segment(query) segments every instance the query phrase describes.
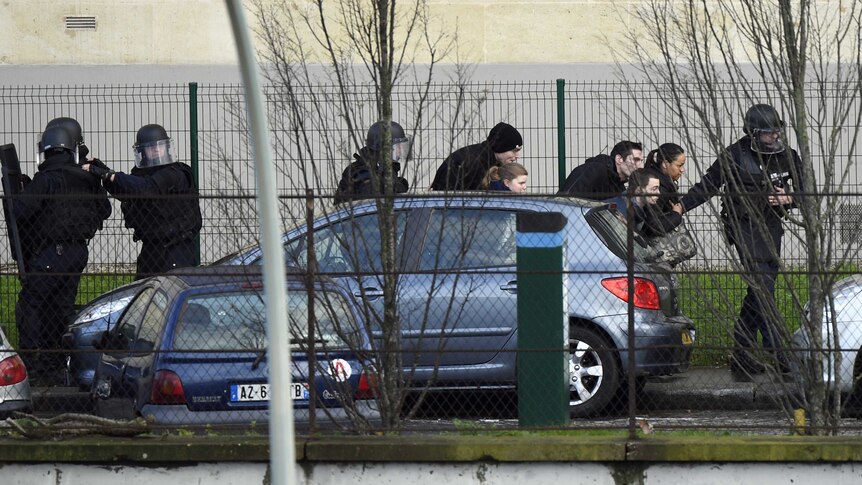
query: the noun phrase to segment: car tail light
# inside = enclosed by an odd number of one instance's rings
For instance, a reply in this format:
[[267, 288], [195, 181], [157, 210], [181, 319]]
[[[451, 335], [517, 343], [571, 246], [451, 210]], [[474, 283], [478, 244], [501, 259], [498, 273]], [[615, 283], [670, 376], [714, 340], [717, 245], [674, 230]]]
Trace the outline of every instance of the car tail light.
[[15, 355], [7, 358], [0, 362], [0, 386], [14, 385], [23, 381], [27, 376], [26, 368], [22, 360], [18, 355]]
[[151, 404], [186, 404], [186, 398], [181, 379], [175, 372], [161, 370], [156, 372], [153, 380], [150, 401]]
[[[661, 308], [660, 303], [660, 299], [656, 285], [653, 281], [644, 278], [634, 277], [634, 306], [638, 308], [658, 310]], [[626, 302], [629, 302], [628, 287], [628, 277], [619, 277], [617, 278], [610, 278], [602, 280], [602, 286], [619, 298]]]
[[377, 396], [379, 387], [378, 384], [377, 375], [366, 370], [361, 373], [357, 388], [354, 394], [354, 399], [358, 400], [373, 399]]

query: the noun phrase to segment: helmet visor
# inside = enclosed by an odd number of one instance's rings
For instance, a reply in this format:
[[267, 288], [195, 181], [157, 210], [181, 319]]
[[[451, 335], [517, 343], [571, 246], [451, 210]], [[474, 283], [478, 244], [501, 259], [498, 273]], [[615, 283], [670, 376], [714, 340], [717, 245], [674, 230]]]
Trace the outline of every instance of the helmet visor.
[[392, 162], [398, 162], [405, 161], [408, 159], [412, 145], [412, 137], [408, 137], [401, 138], [393, 138], [392, 147]]
[[754, 131], [751, 137], [752, 141], [752, 150], [762, 154], [772, 154], [779, 153], [785, 150], [785, 144], [783, 138], [783, 133], [779, 130], [754, 130]]
[[171, 139], [165, 139], [147, 143], [135, 144], [133, 147], [135, 155], [135, 165], [139, 168], [146, 168], [175, 163], [171, 154]]

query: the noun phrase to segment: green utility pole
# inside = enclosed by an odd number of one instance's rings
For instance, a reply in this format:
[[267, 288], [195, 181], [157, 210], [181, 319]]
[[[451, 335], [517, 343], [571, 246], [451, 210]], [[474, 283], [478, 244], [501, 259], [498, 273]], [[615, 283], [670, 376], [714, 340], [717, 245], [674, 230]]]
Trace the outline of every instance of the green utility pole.
[[[195, 187], [200, 191], [199, 168], [199, 154], [198, 131], [198, 83], [194, 82], [188, 83], [189, 91], [189, 109], [190, 161], [194, 179]], [[195, 266], [199, 266], [201, 261], [200, 246], [200, 233], [195, 236]]]
[[524, 212], [517, 215], [518, 342], [517, 376], [519, 425], [529, 427], [566, 425], [569, 420], [569, 402], [567, 344], [567, 322], [563, 281], [563, 231], [567, 221], [561, 213], [534, 213]]
[[565, 79], [556, 79], [557, 95], [557, 139], [558, 161], [558, 178], [559, 188], [562, 189], [568, 173], [566, 169], [566, 137], [565, 133], [566, 127], [565, 119], [566, 115], [565, 106]]

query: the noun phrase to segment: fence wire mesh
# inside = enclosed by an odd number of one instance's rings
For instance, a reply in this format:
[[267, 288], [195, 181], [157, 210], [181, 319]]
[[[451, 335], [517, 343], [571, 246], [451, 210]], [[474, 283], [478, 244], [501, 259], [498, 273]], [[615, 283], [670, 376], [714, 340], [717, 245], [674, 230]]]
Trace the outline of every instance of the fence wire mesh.
[[[568, 86], [567, 168], [554, 157], [556, 86], [551, 83], [469, 85], [477, 118], [454, 133], [458, 113], [428, 118], [416, 131], [415, 158], [410, 161], [412, 191], [402, 196], [333, 206], [331, 195], [355, 144], [346, 128], [320, 124], [308, 149], [325, 162], [304, 173], [289, 135], [274, 132], [285, 233], [294, 414], [303, 433], [334, 429], [353, 432], [395, 427], [419, 431], [470, 431], [505, 428], [626, 429], [631, 433], [694, 428], [760, 434], [811, 432], [813, 427], [858, 435], [862, 395], [856, 385], [862, 370], [862, 299], [858, 268], [859, 194], [823, 194], [807, 196], [825, 209], [821, 226], [807, 225], [823, 241], [816, 264], [795, 210], [786, 221], [780, 263], [772, 272], [741, 262], [720, 221], [718, 199], [684, 217], [698, 254], [674, 266], [661, 262], [652, 243], [627, 224], [621, 207], [554, 196], [560, 175], [611, 145], [612, 133], [637, 130], [602, 117], [601, 102], [616, 91], [613, 85]], [[154, 427], [199, 427], [266, 432], [269, 383], [252, 164], [238, 86], [198, 86], [193, 102], [186, 86], [4, 89], [2, 141], [16, 143], [24, 174], [37, 173], [35, 143], [46, 120], [65, 114], [82, 121], [86, 140], [110, 168], [131, 173], [132, 142], [138, 127], [155, 120], [169, 128], [175, 155], [191, 167], [199, 194], [132, 196], [109, 190], [102, 198], [113, 210], [87, 245], [78, 236], [26, 240], [29, 265], [22, 275], [7, 243], [0, 253], [0, 323], [6, 336], [0, 358], [0, 412], [31, 411], [42, 417], [74, 412], [119, 419], [149, 416]], [[424, 192], [437, 165], [452, 149], [479, 138], [499, 119], [511, 120], [524, 134], [531, 195], [502, 197], [497, 193], [451, 194]], [[148, 241], [129, 226], [130, 206], [137, 205], [142, 220], [179, 222], [191, 203], [201, 210], [199, 237], [156, 242], [157, 255], [166, 255], [182, 241], [191, 255], [169, 257], [192, 262], [168, 275], [138, 267]], [[517, 219], [526, 213], [559, 213], [567, 223], [541, 250], [560, 248], [559, 271], [526, 267], [528, 231]], [[59, 208], [58, 227], [83, 203], [99, 197], [63, 194], [32, 197], [39, 205]], [[768, 306], [743, 341], [734, 329], [746, 303]], [[434, 86], [437, 114], [456, 101], [450, 86]], [[528, 292], [517, 284], [535, 278], [559, 283]], [[811, 294], [811, 284], [832, 279], [830, 298]], [[193, 138], [199, 139], [197, 160], [187, 160], [185, 149]], [[28, 203], [26, 195], [14, 196], [4, 191], [4, 206]], [[706, 166], [695, 160], [688, 180], [692, 185]], [[550, 326], [527, 344], [518, 335]], [[271, 108], [278, 113], [278, 90], [270, 87]], [[402, 117], [412, 117], [405, 89]], [[647, 140], [673, 136], [668, 126]], [[39, 334], [22, 343], [21, 328]], [[190, 117], [196, 117], [197, 134], [189, 134]], [[770, 194], [726, 194], [745, 198]]]

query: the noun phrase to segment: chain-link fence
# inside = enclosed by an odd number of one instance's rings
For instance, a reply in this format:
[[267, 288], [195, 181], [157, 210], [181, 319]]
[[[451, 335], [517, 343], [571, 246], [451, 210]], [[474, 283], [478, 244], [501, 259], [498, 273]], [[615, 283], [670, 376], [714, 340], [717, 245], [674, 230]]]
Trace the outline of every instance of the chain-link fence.
[[[741, 234], [740, 218], [723, 223], [719, 197], [684, 217], [691, 238], [661, 242], [637, 232], [625, 199], [610, 205], [552, 196], [568, 170], [624, 138], [664, 141], [675, 136], [671, 125], [640, 129], [607, 116], [606, 98], [624, 96], [612, 83], [562, 86], [556, 83], [470, 85], [462, 92], [434, 85], [432, 116], [415, 116], [408, 88], [398, 94], [398, 119], [418, 119], [413, 157], [404, 169], [413, 189], [402, 197], [334, 206], [331, 197], [339, 175], [365, 134], [322, 123], [308, 126], [309, 144], [301, 145], [273, 122], [287, 260], [294, 413], [302, 428], [359, 431], [396, 427], [420, 430], [473, 430], [491, 428], [606, 428], [636, 430], [699, 428], [764, 433], [830, 430], [856, 434], [857, 380], [862, 371], [855, 354], [862, 348], [857, 279], [858, 204], [854, 194], [812, 196], [824, 210], [819, 220], [802, 219], [798, 207], [779, 223], [787, 232], [777, 247], [768, 221], [748, 217], [749, 230], [773, 257], [746, 260], [728, 240]], [[179, 175], [195, 181], [200, 192], [123, 192], [120, 173], [106, 183], [107, 193], [83, 197], [66, 194], [11, 198], [4, 190], [4, 202], [55, 207], [42, 215], [46, 232], [76, 218], [81, 202], [106, 201], [113, 210], [87, 245], [85, 236], [25, 239], [24, 250], [45, 257], [20, 273], [10, 243], [2, 251], [2, 328], [31, 374], [27, 387], [22, 361], [3, 353], [0, 411], [31, 408], [42, 417], [75, 411], [113, 418], [149, 416], [160, 426], [202, 426], [265, 431], [269, 386], [252, 164], [245, 132], [239, 86], [167, 86], [163, 87], [25, 88], [3, 90], [3, 143], [15, 142], [24, 174], [36, 173], [35, 142], [46, 120], [66, 114], [80, 120], [92, 152], [116, 172], [131, 172], [135, 131], [147, 122], [162, 122], [173, 139], [172, 153], [192, 169]], [[441, 194], [424, 190], [442, 158], [454, 148], [477, 140], [501, 118], [523, 132], [531, 196]], [[695, 146], [690, 152], [688, 185], [695, 183], [713, 157]], [[559, 214], [565, 225], [541, 231], [518, 218], [535, 213]], [[559, 248], [559, 272], [523, 266], [538, 251], [540, 260]], [[157, 241], [137, 229], [159, 221], [177, 236]], [[681, 241], [696, 247], [696, 254], [681, 262], [672, 259]], [[51, 336], [36, 335], [24, 346], [19, 330], [41, 328]], [[199, 237], [186, 216], [194, 205], [200, 208]], [[142, 278], [173, 265], [189, 267], [166, 277]], [[445, 111], [471, 98], [469, 124], [460, 112]], [[522, 283], [536, 277], [549, 287], [525, 290]], [[565, 164], [559, 165], [555, 140], [565, 140]], [[767, 200], [773, 192], [724, 195]], [[568, 113], [564, 130], [554, 129], [559, 112]], [[84, 250], [85, 269], [69, 266]], [[140, 266], [143, 257], [160, 260], [150, 269]], [[277, 114], [278, 91], [272, 89], [271, 106]]]

